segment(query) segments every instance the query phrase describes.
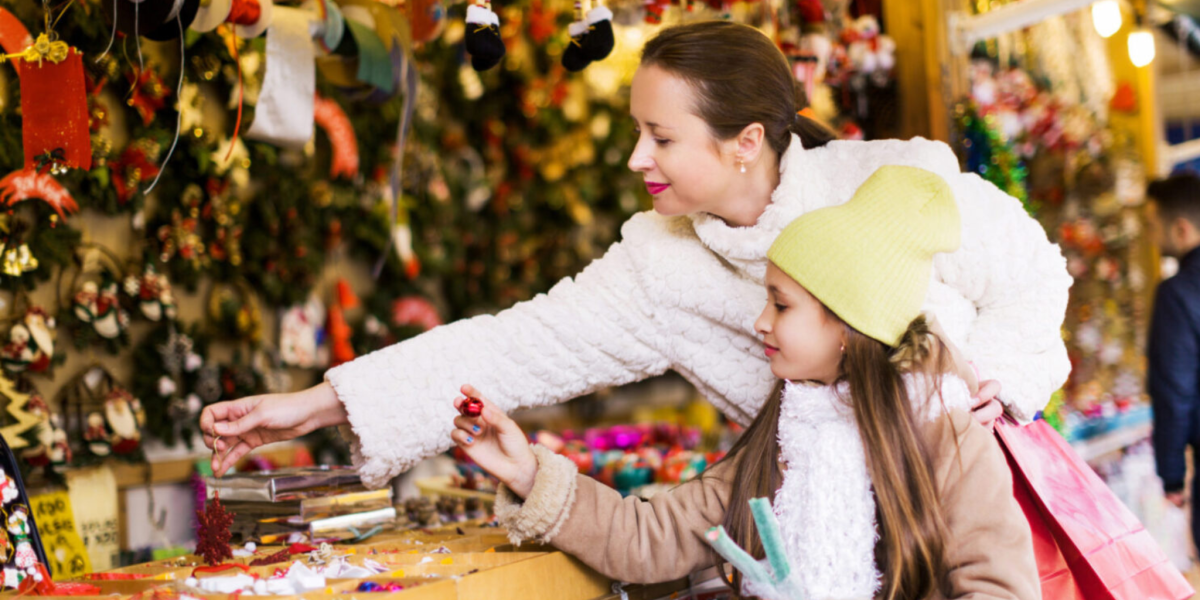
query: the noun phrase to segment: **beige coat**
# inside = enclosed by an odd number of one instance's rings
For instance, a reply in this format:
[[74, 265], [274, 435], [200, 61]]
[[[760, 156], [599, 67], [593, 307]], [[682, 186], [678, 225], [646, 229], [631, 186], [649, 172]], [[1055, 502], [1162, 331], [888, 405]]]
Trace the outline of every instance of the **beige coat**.
[[[626, 582], [645, 583], [669, 581], [715, 564], [718, 558], [701, 538], [706, 529], [721, 523], [725, 515], [735, 462], [720, 463], [696, 479], [646, 501], [632, 497], [622, 498], [618, 492], [576, 472], [573, 462], [535, 445], [540, 466], [535, 485], [525, 502], [503, 487], [497, 499], [496, 514], [507, 527], [514, 542], [529, 540], [548, 542], [608, 576]], [[966, 412], [958, 411], [925, 425], [928, 447], [937, 449], [934, 461], [938, 490], [949, 526], [949, 598], [1037, 600], [1041, 596], [1029, 525], [1013, 496], [1011, 472], [994, 437]]]

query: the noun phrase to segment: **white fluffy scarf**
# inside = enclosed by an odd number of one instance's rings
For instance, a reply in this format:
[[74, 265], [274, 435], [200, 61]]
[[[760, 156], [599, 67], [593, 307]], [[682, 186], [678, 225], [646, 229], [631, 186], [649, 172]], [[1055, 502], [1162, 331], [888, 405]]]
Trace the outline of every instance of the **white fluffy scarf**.
[[[788, 382], [783, 393], [779, 429], [781, 457], [786, 466], [783, 483], [776, 494], [773, 505], [781, 530], [794, 577], [805, 598], [872, 598], [881, 586], [881, 576], [874, 561], [874, 549], [878, 537], [873, 496], [866, 466], [864, 450], [852, 410], [843, 398], [848, 397], [848, 386], [812, 386]], [[935, 393], [931, 395], [926, 377], [905, 376], [908, 393], [918, 410], [918, 419], [934, 420], [945, 412]], [[970, 409], [973, 403], [966, 382], [956, 376], [947, 374], [942, 377], [942, 395], [946, 409]]]

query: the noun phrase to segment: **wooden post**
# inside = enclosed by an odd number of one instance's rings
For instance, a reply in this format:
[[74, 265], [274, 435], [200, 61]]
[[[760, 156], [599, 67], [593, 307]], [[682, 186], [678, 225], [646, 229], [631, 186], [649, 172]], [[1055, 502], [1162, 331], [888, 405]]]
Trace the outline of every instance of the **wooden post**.
[[956, 10], [967, 11], [966, 0], [912, 0], [903, 2], [884, 2], [884, 18], [888, 33], [896, 42], [896, 74], [899, 99], [899, 113], [898, 136], [903, 139], [919, 136], [947, 142], [951, 140], [954, 104], [966, 90], [966, 61], [951, 59], [948, 41], [948, 15]]

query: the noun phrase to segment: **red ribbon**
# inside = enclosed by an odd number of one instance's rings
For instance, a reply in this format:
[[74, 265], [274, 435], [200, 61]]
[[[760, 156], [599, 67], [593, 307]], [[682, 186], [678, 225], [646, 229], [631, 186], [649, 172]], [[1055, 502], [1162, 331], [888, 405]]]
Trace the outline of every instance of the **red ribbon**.
[[299, 543], [294, 543], [287, 549], [289, 554], [302, 554], [312, 552], [318, 550], [318, 548], [310, 545]]
[[250, 569], [247, 565], [236, 563], [225, 563], [225, 564], [206, 566], [202, 566], [194, 568], [191, 575], [193, 577], [199, 573], [215, 573], [227, 571], [233, 569], [237, 569], [247, 573], [249, 573]]
[[112, 580], [133, 580], [144, 579], [150, 577], [148, 574], [126, 573], [120, 573], [102, 572], [100, 573], [87, 573], [84, 577], [89, 580], [101, 580], [105, 581]]

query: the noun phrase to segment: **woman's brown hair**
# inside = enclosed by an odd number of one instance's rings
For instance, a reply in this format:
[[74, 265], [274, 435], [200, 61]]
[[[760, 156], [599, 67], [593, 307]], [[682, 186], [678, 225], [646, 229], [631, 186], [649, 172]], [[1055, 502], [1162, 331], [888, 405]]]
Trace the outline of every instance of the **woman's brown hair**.
[[[927, 597], [946, 584], [946, 526], [937, 493], [930, 451], [925, 444], [916, 415], [930, 399], [910, 398], [903, 379], [906, 372], [930, 377], [932, 391], [940, 389], [941, 374], [950, 369], [949, 351], [931, 331], [923, 316], [912, 323], [901, 341], [894, 349], [847, 326], [839, 383], [847, 384], [850, 403], [863, 443], [876, 505], [880, 540], [876, 548], [876, 563], [883, 576], [882, 597], [888, 600], [916, 600]], [[731, 538], [759, 560], [765, 556], [749, 507], [749, 500], [760, 497], [773, 499], [782, 482], [778, 428], [783, 387], [781, 380], [764, 407], [724, 460], [738, 460], [724, 524]], [[735, 572], [734, 587], [740, 590], [741, 576]]]
[[781, 156], [789, 148], [792, 133], [797, 133], [804, 148], [821, 147], [836, 137], [831, 131], [815, 121], [797, 114], [805, 105], [802, 89], [793, 78], [787, 59], [771, 40], [754, 28], [726, 21], [706, 21], [665, 28], [643, 46], [641, 66], [657, 66], [687, 81], [696, 92], [697, 102], [695, 113], [705, 121], [716, 139], [728, 141], [754, 122], [764, 126], [766, 142]]

